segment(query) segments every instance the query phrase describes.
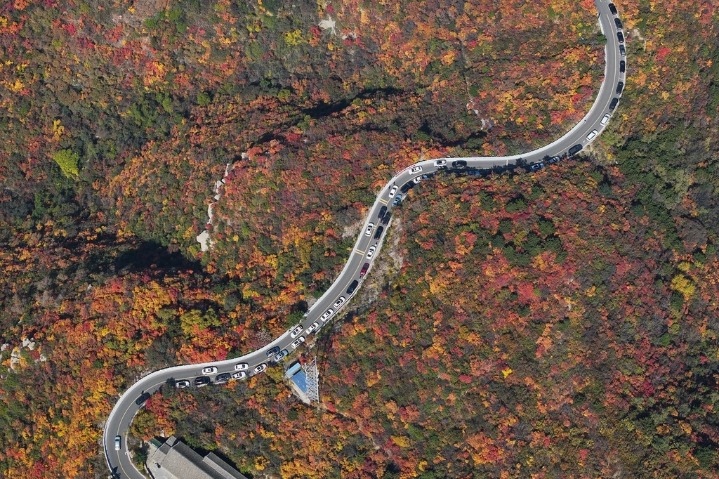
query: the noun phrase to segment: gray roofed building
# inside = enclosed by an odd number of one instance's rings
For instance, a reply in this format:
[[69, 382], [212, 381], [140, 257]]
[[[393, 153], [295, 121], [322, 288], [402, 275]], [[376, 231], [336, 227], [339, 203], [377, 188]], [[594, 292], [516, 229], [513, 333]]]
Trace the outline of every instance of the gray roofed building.
[[150, 473], [154, 479], [248, 479], [212, 452], [203, 457], [173, 436], [171, 436], [161, 445], [155, 441], [150, 441], [150, 449], [146, 465]]

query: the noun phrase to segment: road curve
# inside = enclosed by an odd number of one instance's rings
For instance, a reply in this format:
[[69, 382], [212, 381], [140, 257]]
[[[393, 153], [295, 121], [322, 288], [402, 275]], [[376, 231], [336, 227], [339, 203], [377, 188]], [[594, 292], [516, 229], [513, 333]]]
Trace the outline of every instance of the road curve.
[[[600, 27], [607, 39], [605, 50], [605, 77], [595, 101], [585, 117], [563, 136], [550, 144], [524, 154], [500, 157], [479, 157], [443, 158], [421, 161], [396, 174], [379, 193], [369, 213], [349, 258], [340, 274], [331, 286], [315, 303], [301, 322], [302, 331], [293, 335], [289, 330], [262, 348], [238, 358], [210, 363], [176, 366], [156, 371], [140, 379], [121, 395], [105, 423], [103, 434], [103, 445], [108, 467], [115, 478], [145, 479], [145, 477], [132, 463], [126, 445], [127, 433], [134, 417], [143, 404], [142, 399], [155, 392], [162, 386], [169, 383], [170, 387], [177, 381], [188, 380], [192, 383], [199, 377], [208, 377], [213, 383], [218, 374], [244, 372], [247, 376], [256, 375], [255, 368], [270, 364], [267, 352], [276, 347], [281, 351], [286, 349], [291, 352], [302, 344], [296, 340], [315, 333], [338, 313], [358, 290], [364, 276], [376, 257], [389, 224], [389, 216], [394, 202], [401, 201], [410, 187], [422, 180], [421, 175], [432, 175], [440, 171], [461, 171], [481, 175], [487, 172], [521, 167], [535, 170], [574, 154], [596, 139], [606, 125], [621, 93], [617, 88], [619, 82], [625, 83], [625, 68], [620, 69], [620, 61], [626, 60], [620, 50], [623, 44], [617, 37], [619, 21], [606, 0], [595, 0]], [[218, 368], [213, 372], [204, 376], [202, 369], [208, 367]], [[244, 364], [247, 369], [239, 370], [236, 365]], [[115, 448], [118, 435], [120, 439], [119, 449]], [[369, 258], [369, 249], [374, 246], [375, 250]], [[315, 324], [317, 329], [308, 331]], [[384, 220], [380, 216], [381, 211], [385, 215]], [[354, 284], [354, 290], [348, 290]]]

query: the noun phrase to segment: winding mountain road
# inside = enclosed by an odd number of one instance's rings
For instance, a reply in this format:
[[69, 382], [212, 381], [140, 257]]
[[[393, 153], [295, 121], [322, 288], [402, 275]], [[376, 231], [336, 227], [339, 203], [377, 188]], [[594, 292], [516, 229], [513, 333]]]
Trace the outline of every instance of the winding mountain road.
[[[302, 331], [293, 333], [289, 330], [262, 348], [238, 358], [210, 363], [177, 366], [153, 372], [133, 384], [118, 400], [105, 423], [103, 441], [107, 463], [114, 477], [140, 479], [145, 477], [133, 464], [126, 446], [127, 433], [135, 415], [148, 397], [164, 385], [183, 380], [193, 383], [197, 377], [207, 377], [214, 383], [218, 374], [245, 373], [248, 377], [258, 373], [255, 368], [261, 369], [270, 362], [267, 353], [274, 348], [291, 351], [300, 346], [299, 339], [313, 333], [329, 322], [357, 291], [381, 244], [382, 237], [389, 225], [389, 215], [383, 223], [380, 214], [390, 214], [394, 202], [400, 201], [405, 194], [401, 191], [415, 185], [415, 179], [445, 170], [466, 171], [481, 175], [485, 172], [522, 167], [534, 170], [574, 154], [595, 139], [606, 125], [619, 97], [617, 86], [619, 82], [625, 82], [625, 68], [619, 66], [624, 56], [619, 47], [624, 45], [618, 38], [617, 17], [610, 9], [610, 4], [604, 0], [595, 0], [600, 27], [607, 39], [605, 50], [605, 77], [595, 101], [585, 117], [563, 136], [550, 144], [525, 154], [502, 157], [474, 157], [433, 159], [419, 162], [396, 174], [378, 194], [345, 266], [330, 288], [316, 301], [301, 323]], [[217, 368], [208, 374], [203, 374], [203, 368]], [[374, 245], [373, 254], [368, 258], [369, 251]], [[319, 327], [308, 332], [315, 324]], [[380, 225], [385, 231], [378, 232]]]

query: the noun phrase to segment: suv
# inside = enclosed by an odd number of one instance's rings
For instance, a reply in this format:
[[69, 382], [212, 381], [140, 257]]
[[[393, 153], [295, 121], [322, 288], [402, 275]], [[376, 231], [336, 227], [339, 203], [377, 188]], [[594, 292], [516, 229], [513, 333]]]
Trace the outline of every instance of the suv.
[[221, 373], [216, 376], [214, 380], [215, 384], [222, 384], [227, 383], [230, 379], [231, 376], [230, 373]]
[[609, 2], [608, 7], [611, 13], [615, 15], [617, 14], [617, 10], [614, 4]]
[[266, 351], [266, 355], [267, 357], [271, 357], [278, 353], [279, 353], [280, 350], [279, 346], [275, 346]]
[[465, 168], [467, 165], [467, 161], [463, 160], [456, 160], [452, 162], [452, 167], [455, 168]]
[[626, 69], [626, 62], [623, 60], [621, 60], [620, 63], [620, 73], [625, 73]]
[[380, 209], [378, 216], [378, 219], [382, 219], [386, 213], [388, 208], [386, 207], [388, 206], [382, 206]]
[[617, 37], [620, 43], [624, 43], [624, 37], [622, 32], [617, 32]]
[[615, 24], [618, 29], [622, 29], [623, 27], [621, 20], [618, 18], [614, 18], [614, 20]]
[[384, 216], [381, 222], [383, 226], [384, 225], [387, 225], [391, 217], [391, 212], [387, 212]]
[[346, 291], [347, 294], [353, 294], [359, 283], [358, 280], [354, 280], [349, 286], [347, 290]]
[[364, 277], [364, 276], [367, 272], [369, 268], [369, 262], [368, 262], [364, 264], [360, 272], [360, 277]]
[[597, 130], [593, 130], [587, 135], [586, 140], [588, 141], [592, 141], [597, 135]]
[[194, 381], [196, 387], [201, 387], [206, 385], [210, 383], [210, 378], [206, 376], [199, 376], [201, 377], [196, 377]]
[[143, 392], [135, 401], [136, 405], [141, 406], [150, 398], [150, 393], [147, 392]]
[[383, 232], [383, 226], [379, 226], [375, 234], [374, 239], [376, 240], [380, 238]]
[[615, 109], [618, 103], [619, 99], [615, 97], [615, 98], [612, 99], [609, 105], [609, 110], [612, 111]]
[[625, 45], [620, 43], [619, 46], [619, 50], [622, 57], [626, 56], [626, 51], [624, 46]]
[[607, 124], [610, 118], [610, 114], [608, 113], [604, 115], [604, 116], [600, 122], [600, 123], [602, 126]]
[[620, 83], [619, 81], [616, 88], [616, 92], [617, 94], [621, 94], [623, 90], [624, 84], [621, 80]]
[[583, 146], [581, 144], [577, 144], [577, 145], [572, 146], [568, 151], [569, 156], [575, 155], [576, 154], [583, 149]]

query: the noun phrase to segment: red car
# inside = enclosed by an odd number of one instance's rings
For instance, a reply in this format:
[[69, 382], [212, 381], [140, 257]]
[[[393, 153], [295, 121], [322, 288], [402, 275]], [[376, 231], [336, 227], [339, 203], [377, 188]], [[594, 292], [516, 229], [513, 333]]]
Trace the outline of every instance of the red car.
[[362, 268], [360, 272], [360, 277], [363, 277], [367, 272], [369, 267], [369, 263], [365, 263]]

